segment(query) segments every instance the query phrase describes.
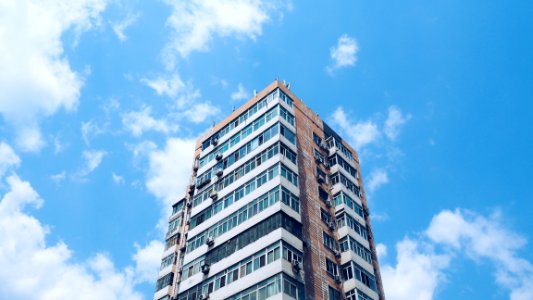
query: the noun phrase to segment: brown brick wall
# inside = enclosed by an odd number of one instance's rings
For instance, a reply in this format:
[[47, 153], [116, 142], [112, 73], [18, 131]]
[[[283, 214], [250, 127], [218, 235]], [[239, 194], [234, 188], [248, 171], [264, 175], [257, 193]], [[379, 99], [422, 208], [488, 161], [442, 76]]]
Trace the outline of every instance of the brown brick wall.
[[[340, 290], [342, 286], [331, 278], [325, 270], [326, 258], [338, 263], [337, 259], [331, 250], [325, 247], [323, 243], [323, 230], [331, 236], [335, 236], [321, 219], [320, 210], [322, 208], [334, 215], [333, 208], [327, 208], [323, 201], [319, 200], [318, 189], [319, 184], [317, 180], [316, 173], [317, 164], [314, 158], [314, 149], [319, 149], [315, 144], [312, 137], [314, 132], [323, 138], [322, 121], [300, 101], [295, 99], [295, 112], [298, 148], [298, 160], [300, 183], [300, 190], [301, 212], [303, 223], [303, 238], [306, 242], [306, 246], [304, 256], [304, 266], [306, 277], [306, 299], [328, 299], [328, 285]], [[326, 184], [322, 184], [324, 190], [330, 192]]]
[[[338, 239], [337, 233], [333, 234], [326, 225], [321, 221], [320, 208], [329, 211], [331, 215], [335, 216], [334, 207], [328, 208], [318, 197], [318, 183], [315, 175], [317, 166], [314, 157], [314, 149], [318, 149], [326, 158], [329, 154], [320, 149], [313, 141], [313, 132], [324, 139], [323, 124], [322, 120], [288, 89], [282, 83], [278, 86], [295, 101], [295, 112], [298, 147], [298, 159], [300, 182], [300, 197], [302, 209], [303, 231], [303, 238], [307, 245], [304, 256], [306, 280], [306, 298], [311, 299], [328, 299], [327, 290], [329, 285], [342, 291], [342, 285], [334, 282], [325, 270], [325, 257], [340, 264], [331, 251], [323, 245], [322, 230]], [[376, 249], [369, 214], [365, 218], [369, 234], [369, 242], [371, 250], [380, 300], [385, 300]], [[343, 140], [344, 145], [352, 151], [359, 177], [359, 184], [363, 194], [362, 199], [364, 210], [368, 213], [368, 209], [357, 152]], [[324, 191], [330, 192], [329, 183], [322, 184]], [[327, 175], [328, 171], [320, 164], [321, 168]]]

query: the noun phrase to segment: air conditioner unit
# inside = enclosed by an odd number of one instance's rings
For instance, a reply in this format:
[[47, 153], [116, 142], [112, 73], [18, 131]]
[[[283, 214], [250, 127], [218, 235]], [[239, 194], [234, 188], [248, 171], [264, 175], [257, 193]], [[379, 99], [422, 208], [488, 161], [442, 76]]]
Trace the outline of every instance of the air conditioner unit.
[[186, 205], [189, 209], [192, 205], [192, 201], [191, 200], [187, 200]]
[[184, 253], [186, 250], [186, 245], [183, 245], [180, 249], [180, 251]]
[[316, 157], [315, 161], [317, 162], [315, 163], [323, 163], [324, 162], [322, 158], [320, 157]]
[[198, 299], [201, 300], [205, 300], [209, 299], [209, 295], [207, 294], [203, 294], [199, 295]]
[[301, 269], [300, 262], [294, 259], [293, 261], [292, 259], [292, 265], [293, 269], [297, 272]]
[[328, 224], [328, 226], [330, 230], [334, 230], [335, 229], [335, 225], [334, 222], [330, 221]]
[[218, 144], [218, 138], [215, 138], [211, 139], [211, 144], [215, 146]]
[[209, 195], [211, 199], [216, 200], [218, 196], [218, 194], [215, 190], [211, 190], [210, 194]]
[[328, 148], [328, 146], [326, 142], [325, 141], [321, 141], [320, 146], [322, 149], [327, 150]]
[[214, 238], [213, 236], [209, 236], [206, 240], [206, 245], [211, 246], [215, 245], [214, 244]]
[[201, 267], [201, 272], [204, 274], [208, 274], [210, 269], [210, 265], [208, 264], [203, 264]]
[[198, 160], [195, 160], [193, 164], [193, 171], [194, 171], [196, 172], [199, 168], [199, 164]]
[[325, 182], [325, 179], [323, 175], [318, 175], [317, 178], [318, 182], [321, 183]]
[[342, 282], [341, 281], [341, 277], [339, 275], [335, 275], [335, 281], [338, 283]]
[[223, 174], [223, 169], [221, 168], [217, 168], [215, 172], [215, 175], [219, 177], [221, 177]]
[[182, 267], [178, 267], [180, 268], [177, 268], [177, 273], [180, 274], [182, 273]]
[[324, 161], [324, 165], [326, 169], [329, 169], [330, 167], [329, 163], [325, 162]]
[[326, 199], [328, 200], [325, 200], [325, 203], [328, 208], [331, 207], [332, 207], [332, 201], [330, 199]]
[[334, 251], [335, 257], [340, 258], [341, 256], [341, 252], [338, 250], [336, 250]]
[[222, 153], [217, 153], [215, 157], [216, 160], [219, 161], [223, 158], [223, 157]]

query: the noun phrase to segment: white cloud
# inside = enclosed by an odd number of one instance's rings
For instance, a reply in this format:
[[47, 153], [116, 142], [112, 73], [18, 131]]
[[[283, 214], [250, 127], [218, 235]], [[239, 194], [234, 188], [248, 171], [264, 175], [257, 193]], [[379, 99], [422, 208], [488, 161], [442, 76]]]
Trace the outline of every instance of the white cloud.
[[358, 151], [363, 147], [376, 141], [377, 141], [381, 134], [378, 128], [377, 124], [371, 121], [361, 121], [354, 123], [349, 120], [348, 119], [344, 110], [342, 107], [338, 107], [333, 114], [332, 117], [333, 122], [339, 126], [344, 133], [349, 137], [350, 143], [354, 145], [355, 149]]
[[382, 126], [379, 126], [377, 122], [372, 120], [360, 120], [356, 122], [349, 119], [343, 107], [338, 107], [333, 113], [331, 118], [332, 122], [338, 126], [348, 138], [349, 142], [355, 146], [358, 151], [363, 147], [369, 145], [378, 141], [383, 134], [391, 141], [395, 140], [399, 134], [401, 127], [411, 118], [411, 114], [404, 115], [396, 106], [389, 106], [387, 117]]
[[449, 255], [436, 255], [430, 247], [422, 242], [406, 238], [396, 245], [397, 255], [397, 266], [383, 265], [381, 271], [386, 297], [390, 300], [405, 300], [409, 299], [420, 300], [432, 300], [437, 287], [445, 278], [444, 269], [448, 267], [450, 260]]
[[441, 212], [433, 218], [429, 227], [426, 232], [431, 241], [451, 247], [456, 251], [456, 255], [466, 255], [477, 261], [485, 258], [494, 264], [496, 282], [501, 286], [511, 291], [511, 300], [533, 299], [533, 266], [530, 262], [519, 256], [519, 250], [526, 244], [526, 240], [514, 232], [506, 228], [499, 212], [495, 213], [487, 218], [473, 212], [458, 210], [453, 211], [447, 210]]
[[9, 170], [15, 167], [17, 167], [20, 163], [20, 159], [18, 156], [11, 147], [11, 146], [4, 142], [0, 142], [0, 179], [3, 178], [4, 174]]
[[74, 179], [82, 179], [89, 174], [95, 170], [101, 163], [103, 159], [107, 154], [107, 151], [91, 150], [86, 150], [82, 152], [82, 156], [84, 160], [84, 164], [82, 168], [75, 174]]
[[455, 260], [471, 259], [478, 264], [489, 262], [494, 270], [495, 281], [500, 288], [509, 291], [511, 300], [520, 300], [533, 299], [533, 264], [519, 255], [520, 251], [527, 242], [524, 238], [506, 227], [504, 220], [499, 211], [487, 217], [471, 211], [458, 210], [443, 210], [433, 217], [429, 226], [417, 239], [406, 238], [397, 244], [397, 266], [383, 265], [381, 269], [387, 299], [393, 300], [414, 299], [426, 300], [432, 299], [445, 280], [453, 280], [446, 278], [446, 271]]
[[86, 122], [82, 122], [80, 128], [82, 136], [84, 142], [88, 147], [90, 144], [90, 140], [94, 137], [99, 135], [105, 132], [104, 128], [99, 125], [95, 122], [95, 121], [91, 120]]
[[242, 84], [243, 83], [239, 83], [236, 91], [231, 94], [231, 98], [233, 101], [237, 101], [246, 100], [249, 98], [249, 94], [248, 91], [245, 90]]
[[208, 51], [210, 41], [216, 36], [221, 37], [233, 36], [247, 38], [254, 40], [262, 34], [262, 25], [269, 20], [268, 12], [277, 11], [288, 6], [260, 0], [222, 0], [218, 1], [202, 0], [166, 0], [166, 3], [172, 7], [172, 14], [167, 20], [167, 24], [172, 30], [172, 37], [165, 49], [164, 58], [167, 68], [172, 69], [175, 64], [175, 52], [184, 57], [195, 51]]
[[58, 154], [62, 152], [66, 149], [68, 145], [62, 143], [60, 136], [55, 136], [54, 139], [54, 154]]
[[366, 185], [370, 193], [371, 193], [375, 191], [380, 187], [388, 183], [389, 181], [388, 175], [386, 170], [380, 168], [372, 171], [367, 181]]
[[400, 127], [404, 124], [410, 119], [411, 115], [404, 116], [398, 108], [394, 106], [390, 106], [388, 112], [388, 116], [385, 122], [384, 128], [384, 132], [387, 137], [391, 140], [395, 140], [399, 133]]
[[203, 103], [199, 103], [194, 105], [190, 108], [186, 110], [182, 113], [187, 119], [194, 123], [199, 123], [203, 122], [210, 117], [217, 115], [220, 112], [218, 108], [210, 104], [210, 103], [205, 102]]
[[62, 38], [66, 31], [72, 30], [77, 36], [93, 27], [98, 22], [101, 12], [106, 8], [106, 0], [66, 1], [47, 1], [7, 0], [0, 2], [0, 53], [0, 64], [2, 68], [0, 75], [0, 113], [8, 124], [14, 128], [17, 144], [23, 151], [38, 151], [45, 145], [39, 127], [39, 120], [44, 117], [51, 116], [61, 109], [72, 110], [77, 107], [83, 80], [72, 68], [64, 54]]
[[125, 42], [127, 39], [127, 37], [125, 33], [125, 30], [132, 25], [138, 20], [139, 16], [138, 14], [128, 14], [125, 19], [118, 22], [116, 22], [112, 23], [112, 26], [113, 30], [117, 37], [121, 42]]
[[330, 49], [330, 57], [332, 61], [330, 65], [325, 69], [330, 73], [341, 68], [350, 66], [354, 66], [357, 60], [357, 53], [359, 49], [358, 45], [355, 39], [351, 38], [347, 34], [343, 34], [343, 35], [339, 37], [338, 42], [336, 46]]
[[127, 148], [133, 153], [134, 159], [137, 159], [144, 155], [148, 156], [150, 152], [156, 149], [157, 149], [157, 145], [154, 142], [146, 140], [134, 145], [127, 145]]
[[114, 183], [120, 185], [120, 184], [124, 184], [125, 182], [124, 178], [122, 176], [118, 175], [113, 172], [112, 173], [112, 178]]
[[139, 111], [134, 111], [126, 113], [122, 116], [122, 123], [126, 129], [130, 131], [134, 136], [141, 136], [144, 132], [152, 130], [158, 132], [167, 133], [174, 132], [178, 129], [177, 125], [168, 124], [166, 120], [160, 120], [154, 119], [151, 115], [151, 107], [148, 106]]
[[146, 183], [148, 190], [160, 200], [162, 204], [162, 208], [166, 210], [180, 198], [185, 195], [187, 185], [192, 171], [191, 166], [196, 142], [192, 139], [168, 138], [164, 149], [152, 151], [149, 155], [149, 168]]
[[376, 246], [376, 250], [378, 258], [380, 261], [384, 259], [386, 257], [387, 253], [387, 249], [386, 245], [382, 244], [383, 243], [378, 243]]
[[151, 79], [144, 78], [140, 81], [145, 84], [154, 90], [160, 96], [164, 95], [168, 97], [174, 97], [178, 95], [178, 92], [182, 91], [186, 86], [177, 73], [176, 73], [167, 78], [161, 76]]
[[106, 154], [106, 152], [104, 151], [93, 151], [85, 150], [87, 151], [83, 151], [82, 155], [85, 160], [86, 164], [86, 169], [89, 173], [95, 170], [100, 164], [103, 158]]
[[190, 83], [188, 83], [185, 87], [185, 88], [178, 96], [175, 102], [175, 106], [174, 108], [178, 110], [182, 110], [187, 108], [191, 106], [190, 105], [194, 103], [198, 103], [201, 96], [199, 89], [197, 89]]
[[45, 141], [44, 141], [40, 130], [36, 124], [30, 125], [21, 125], [17, 130], [16, 144], [22, 151], [29, 152], [36, 152], [40, 150], [45, 145]]
[[7, 178], [9, 189], [2, 197], [0, 201], [0, 254], [0, 299], [35, 299], [39, 300], [58, 299], [80, 299], [84, 300], [97, 299], [142, 299], [141, 294], [135, 291], [136, 274], [132, 267], [128, 267], [122, 270], [117, 270], [108, 256], [98, 252], [93, 258], [86, 261], [74, 262], [72, 256], [72, 251], [63, 241], [53, 245], [47, 245], [46, 237], [49, 233], [50, 229], [32, 216], [24, 212], [28, 207], [38, 208], [42, 206], [43, 201], [29, 183], [14, 175]]
[[61, 183], [66, 177], [66, 171], [64, 170], [56, 174], [54, 174], [50, 176], [51, 180], [55, 182], [57, 185]]
[[135, 262], [135, 272], [137, 275], [136, 282], [140, 283], [145, 282], [153, 282], [157, 277], [159, 269], [161, 262], [161, 256], [164, 250], [164, 245], [161, 241], [157, 240], [153, 240], [147, 244], [143, 249], [139, 245], [135, 245], [137, 251], [133, 258]]

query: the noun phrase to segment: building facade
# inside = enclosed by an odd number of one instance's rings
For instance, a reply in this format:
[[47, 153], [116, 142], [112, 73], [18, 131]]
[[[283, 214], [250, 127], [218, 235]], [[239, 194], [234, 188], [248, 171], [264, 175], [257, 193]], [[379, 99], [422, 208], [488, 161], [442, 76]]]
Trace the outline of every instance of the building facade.
[[166, 239], [166, 245], [156, 286], [154, 300], [175, 300], [223, 299], [240, 300], [273, 299], [314, 299], [385, 300], [382, 283], [357, 154], [350, 146], [300, 100], [291, 91], [285, 84], [276, 80], [198, 140], [191, 170], [191, 180], [184, 197], [174, 204]]

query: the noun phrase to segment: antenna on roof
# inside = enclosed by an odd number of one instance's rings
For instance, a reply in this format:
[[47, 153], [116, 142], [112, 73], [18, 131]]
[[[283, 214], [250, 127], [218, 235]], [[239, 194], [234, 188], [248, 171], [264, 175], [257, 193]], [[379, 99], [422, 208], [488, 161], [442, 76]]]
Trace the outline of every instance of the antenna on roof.
[[290, 81], [287, 85], [286, 85], [288, 89], [290, 89], [291, 85]]
[[232, 112], [236, 111], [235, 110], [235, 106], [232, 107]]
[[283, 80], [283, 84], [286, 85], [286, 80]]
[[214, 120], [212, 122], [212, 127], [214, 128], [216, 124]]
[[257, 90], [255, 89], [253, 89], [253, 94], [255, 98], [257, 95]]

